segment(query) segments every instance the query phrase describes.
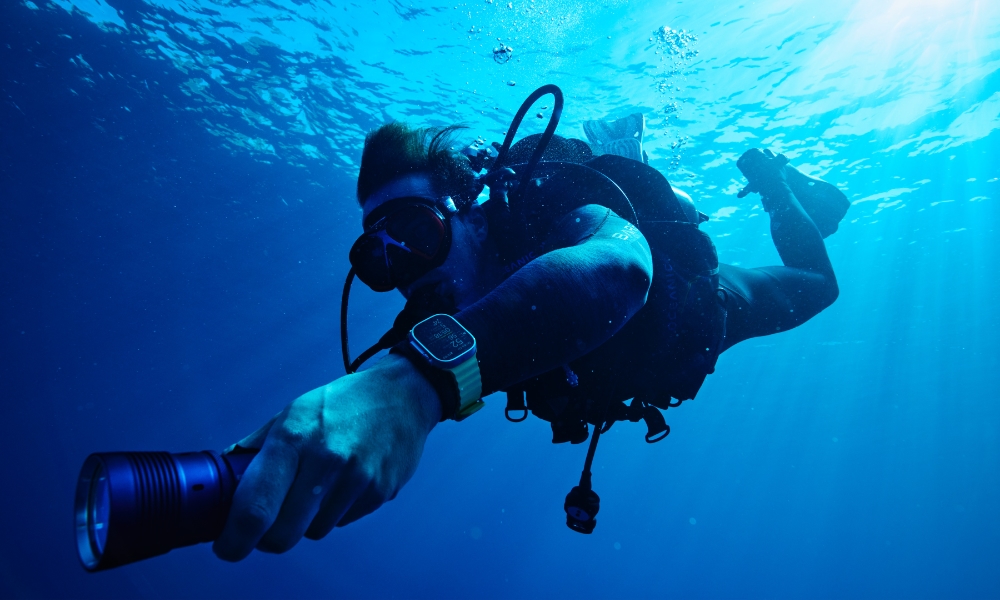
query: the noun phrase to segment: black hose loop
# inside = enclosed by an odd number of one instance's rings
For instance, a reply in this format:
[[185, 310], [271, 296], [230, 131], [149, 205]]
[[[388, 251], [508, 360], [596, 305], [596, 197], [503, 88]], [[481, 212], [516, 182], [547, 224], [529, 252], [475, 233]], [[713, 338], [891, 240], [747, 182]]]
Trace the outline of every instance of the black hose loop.
[[369, 348], [360, 355], [350, 364], [348, 373], [351, 374], [357, 372], [361, 365], [382, 350], [386, 349], [381, 342]]
[[509, 127], [502, 145], [490, 171], [490, 173], [502, 167], [517, 131], [527, 112], [538, 99], [548, 93], [553, 93], [556, 99], [556, 103], [546, 131], [550, 128], [554, 131], [553, 122], [557, 123], [562, 111], [563, 100], [561, 90], [553, 84], [547, 84], [533, 91], [519, 108]]
[[564, 100], [561, 90], [555, 84], [548, 84], [536, 90], [535, 94], [539, 94], [539, 98], [543, 95], [550, 93], [554, 96], [554, 104], [552, 114], [546, 127], [530, 159], [520, 182], [520, 189], [525, 190], [536, 165], [541, 159], [554, 133], [560, 119], [563, 108]]
[[490, 173], [503, 167], [507, 155], [517, 131], [527, 112], [536, 101], [546, 94], [552, 94], [554, 98], [553, 110], [548, 123], [522, 175], [519, 187], [520, 193], [512, 196], [523, 196], [527, 189], [527, 183], [530, 179], [535, 167], [540, 160], [549, 142], [554, 134], [562, 113], [564, 101], [562, 92], [559, 87], [553, 84], [546, 84], [531, 93], [518, 110], [509, 128], [503, 144], [491, 169]]
[[353, 373], [352, 366], [349, 354], [348, 329], [348, 303], [350, 294], [351, 286], [355, 277], [355, 268], [352, 266], [346, 278], [342, 294], [340, 317], [341, 341], [341, 346], [345, 372], [349, 374]]

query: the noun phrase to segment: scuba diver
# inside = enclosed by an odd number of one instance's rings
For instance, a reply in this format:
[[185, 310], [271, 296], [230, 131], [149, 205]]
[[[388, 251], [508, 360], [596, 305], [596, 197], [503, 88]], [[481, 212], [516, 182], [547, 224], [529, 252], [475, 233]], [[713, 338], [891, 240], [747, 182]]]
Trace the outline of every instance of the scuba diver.
[[[848, 200], [834, 185], [800, 174], [783, 156], [752, 148], [736, 164], [750, 182], [739, 195], [760, 194], [783, 266], [745, 268], [719, 263], [714, 245], [698, 225], [708, 218], [651, 166], [642, 148], [642, 115], [613, 122], [589, 122], [584, 128], [590, 142], [554, 135], [563, 99], [556, 86], [543, 86], [522, 105], [502, 144], [481, 147], [481, 140], [461, 153], [451, 149], [456, 128], [413, 129], [399, 122], [381, 126], [366, 136], [357, 184], [364, 231], [350, 252], [351, 267], [341, 308], [346, 375], [297, 399], [261, 428], [229, 449], [230, 453], [258, 451], [237, 487], [228, 519], [213, 549], [223, 560], [241, 560], [254, 550], [286, 552], [303, 537], [317, 539], [374, 511], [395, 496], [416, 470], [428, 433], [442, 420], [463, 420], [482, 408], [484, 395], [507, 392], [507, 419], [521, 421], [531, 413], [552, 423], [553, 443], [591, 441], [581, 482], [566, 499], [567, 525], [583, 534], [592, 532], [600, 500], [591, 488], [590, 468], [599, 436], [617, 421], [646, 421], [648, 442], [658, 441], [670, 433], [661, 412], [695, 396], [722, 352], [743, 340], [793, 329], [835, 302], [839, 287], [824, 242], [847, 212]], [[399, 290], [408, 302], [381, 342], [352, 362], [347, 353], [346, 303], [354, 276], [376, 291]], [[546, 93], [556, 96], [555, 109], [545, 132], [512, 143], [517, 127], [532, 103]], [[389, 352], [368, 369], [357, 371], [360, 363], [387, 348]], [[488, 186], [489, 200], [477, 200]]]

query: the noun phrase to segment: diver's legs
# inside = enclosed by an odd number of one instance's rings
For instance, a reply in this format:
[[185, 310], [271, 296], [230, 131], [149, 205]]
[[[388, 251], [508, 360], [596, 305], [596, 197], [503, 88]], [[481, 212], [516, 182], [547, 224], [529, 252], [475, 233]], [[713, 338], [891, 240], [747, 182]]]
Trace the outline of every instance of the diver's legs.
[[726, 324], [726, 338], [723, 345], [723, 351], [746, 339], [773, 334], [793, 328], [805, 322], [833, 303], [839, 292], [833, 275], [789, 266], [776, 266], [748, 269], [720, 263], [720, 293], [727, 311]]
[[778, 266], [753, 269], [747, 269], [720, 263], [720, 294], [727, 312], [726, 321], [726, 336], [723, 346], [725, 350], [746, 339], [768, 335], [791, 329], [803, 323], [817, 314], [832, 302], [827, 290], [828, 286], [823, 276], [805, 270]]
[[724, 349], [746, 339], [775, 333], [796, 327], [816, 315], [835, 300], [839, 292], [834, 272], [821, 234], [792, 192], [782, 172], [777, 171], [782, 165], [767, 159], [762, 153], [757, 157], [748, 152], [741, 160], [756, 161], [751, 166], [758, 169], [757, 177], [761, 178], [758, 188], [764, 197], [764, 203], [770, 215], [772, 237], [784, 265], [749, 269], [720, 264], [720, 285], [728, 313]]
[[838, 294], [837, 281], [820, 234], [799, 207], [784, 219], [777, 215], [772, 215], [772, 235], [785, 266], [763, 267], [748, 269], [719, 263], [719, 285], [726, 310], [726, 339], [723, 345], [723, 351], [744, 340], [780, 332], [797, 327], [815, 316], [836, 300]]

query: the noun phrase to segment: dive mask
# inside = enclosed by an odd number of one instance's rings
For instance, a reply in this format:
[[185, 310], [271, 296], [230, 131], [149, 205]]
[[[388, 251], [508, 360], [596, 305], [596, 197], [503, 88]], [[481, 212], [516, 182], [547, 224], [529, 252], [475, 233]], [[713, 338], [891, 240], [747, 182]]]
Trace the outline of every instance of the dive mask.
[[448, 217], [457, 212], [457, 208], [450, 196], [438, 199], [412, 196], [392, 199], [377, 207], [364, 220], [364, 232], [350, 249], [349, 259], [359, 279], [375, 292], [384, 292], [409, 285], [444, 262], [450, 249], [451, 239], [451, 229]]

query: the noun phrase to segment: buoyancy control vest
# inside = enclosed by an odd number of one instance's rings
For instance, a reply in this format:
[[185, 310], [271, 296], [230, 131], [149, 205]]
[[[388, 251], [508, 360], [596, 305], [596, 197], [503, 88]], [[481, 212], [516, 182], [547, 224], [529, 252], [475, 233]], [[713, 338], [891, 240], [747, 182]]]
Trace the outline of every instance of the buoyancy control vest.
[[[707, 218], [676, 195], [664, 175], [638, 161], [607, 154], [579, 163], [539, 161], [530, 180], [531, 196], [517, 217], [505, 213], [511, 203], [494, 197], [484, 205], [490, 218], [504, 229], [502, 253], [514, 261], [543, 254], [545, 242], [557, 221], [574, 209], [591, 204], [605, 206], [637, 227], [646, 239], [653, 256], [653, 282], [648, 303], [632, 319], [656, 324], [665, 351], [655, 356], [660, 369], [670, 376], [659, 377], [634, 396], [616, 397], [606, 389], [599, 391], [582, 387], [570, 364], [508, 389], [507, 419], [522, 422], [529, 412], [553, 424], [553, 442], [581, 443], [589, 437], [587, 423], [608, 428], [615, 420], [645, 421], [648, 429], [646, 438], [650, 443], [663, 439], [670, 431], [658, 409], [674, 407], [696, 395], [707, 375], [712, 373], [724, 338], [725, 314], [718, 297], [718, 257], [712, 240], [697, 226]], [[510, 167], [516, 174], [526, 166], [522, 164]], [[657, 315], [643, 314], [647, 309], [661, 312]]]
[[[538, 142], [530, 163], [510, 167], [512, 178], [520, 181], [514, 194], [508, 198], [503, 185], [492, 185], [490, 200], [484, 204], [493, 227], [498, 226], [505, 235], [501, 250], [509, 260], [519, 261], [544, 251], [540, 248], [559, 219], [576, 208], [591, 204], [606, 206], [636, 226], [646, 239], [653, 257], [653, 280], [647, 302], [618, 333], [633, 325], [641, 328], [647, 318], [662, 325], [654, 331], [666, 338], [667, 353], [660, 357], [663, 367], [674, 375], [665, 381], [653, 381], [628, 402], [613, 391], [596, 393], [578, 384], [580, 379], [569, 364], [507, 390], [506, 418], [515, 422], [526, 420], [529, 412], [551, 423], [554, 443], [590, 441], [579, 484], [573, 487], [563, 502], [568, 528], [587, 535], [595, 530], [601, 500], [592, 487], [592, 466], [600, 436], [617, 421], [646, 422], [646, 442], [655, 443], [669, 435], [670, 428], [659, 410], [675, 407], [696, 395], [708, 374], [712, 374], [725, 337], [726, 314], [717, 294], [719, 287], [718, 255], [710, 238], [697, 227], [707, 218], [678, 197], [664, 176], [644, 163], [608, 154], [578, 163], [541, 161], [544, 146], [552, 137], [551, 126]], [[512, 136], [510, 131], [497, 160], [501, 163]], [[561, 107], [561, 95], [556, 88], [557, 108]], [[610, 340], [590, 354], [595, 354], [609, 344]]]

